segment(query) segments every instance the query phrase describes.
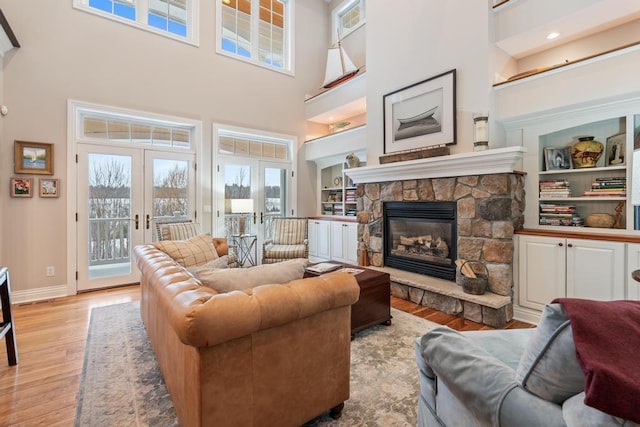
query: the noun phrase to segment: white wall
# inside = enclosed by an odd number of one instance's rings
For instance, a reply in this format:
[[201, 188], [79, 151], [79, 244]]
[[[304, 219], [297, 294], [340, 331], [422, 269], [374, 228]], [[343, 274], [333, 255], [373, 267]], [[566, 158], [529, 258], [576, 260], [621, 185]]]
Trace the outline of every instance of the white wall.
[[[0, 220], [2, 264], [10, 268], [13, 290], [18, 291], [65, 285], [67, 234], [66, 194], [74, 190], [73, 183], [66, 181], [67, 100], [71, 99], [199, 120], [203, 121], [203, 153], [200, 166], [211, 171], [211, 123], [224, 123], [298, 136], [301, 143], [304, 139], [303, 96], [322, 80], [327, 34], [327, 3], [317, 0], [296, 0], [296, 78], [215, 54], [215, 1], [200, 0], [200, 46], [196, 47], [74, 9], [71, 1], [24, 1], [0, 0], [0, 6], [22, 46], [10, 52], [4, 60], [2, 102], [9, 107], [10, 113], [2, 119], [0, 157], [0, 182], [7, 190], [13, 171], [13, 143], [14, 139], [54, 143], [55, 178], [61, 178], [61, 197], [57, 199], [10, 199], [7, 191], [0, 191], [0, 206], [4, 207]], [[204, 204], [211, 204], [211, 173], [206, 173], [203, 182]], [[55, 266], [57, 276], [45, 277], [45, 266]], [[206, 230], [212, 218], [201, 217]], [[301, 190], [308, 184], [304, 177], [298, 182]], [[300, 205], [305, 203], [304, 191], [300, 191]]]
[[473, 150], [472, 116], [474, 112], [488, 112], [490, 89], [493, 76], [489, 77], [488, 18], [488, 9], [486, 1], [449, 0], [403, 0], [401, 7], [390, 7], [388, 2], [368, 1], [367, 6], [367, 34], [366, 47], [367, 69], [367, 134], [368, 146], [367, 165], [379, 164], [378, 158], [383, 152], [383, 98], [385, 94], [453, 69], [457, 69], [457, 144], [450, 147], [452, 153], [468, 152]]

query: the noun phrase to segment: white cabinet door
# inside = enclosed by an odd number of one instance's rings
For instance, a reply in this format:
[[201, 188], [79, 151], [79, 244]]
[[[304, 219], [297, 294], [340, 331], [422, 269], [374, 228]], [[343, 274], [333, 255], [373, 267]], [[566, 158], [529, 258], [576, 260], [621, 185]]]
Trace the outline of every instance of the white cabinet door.
[[309, 260], [313, 262], [326, 261], [330, 259], [330, 221], [314, 220], [309, 220], [308, 227]]
[[336, 222], [331, 222], [331, 259], [336, 261], [345, 262], [344, 239], [344, 223], [335, 221]]
[[331, 225], [331, 259], [337, 261], [350, 264], [357, 264], [357, 224], [334, 221]]
[[571, 297], [598, 300], [609, 300], [624, 299], [625, 253], [625, 244], [620, 242], [600, 241], [580, 239], [567, 239], [566, 251], [567, 257], [567, 296]]
[[638, 282], [631, 277], [632, 271], [640, 269], [640, 244], [627, 244], [627, 268], [626, 275], [624, 279], [626, 283], [626, 298], [632, 300], [640, 300], [640, 282]]
[[358, 263], [357, 255], [358, 253], [358, 225], [354, 223], [348, 223], [344, 229], [345, 231], [343, 236], [344, 250], [344, 257], [347, 263], [357, 265]]
[[565, 253], [565, 239], [552, 237], [518, 235], [519, 247], [519, 305], [541, 311], [545, 305], [555, 298], [566, 296], [565, 283], [565, 270], [566, 266]]

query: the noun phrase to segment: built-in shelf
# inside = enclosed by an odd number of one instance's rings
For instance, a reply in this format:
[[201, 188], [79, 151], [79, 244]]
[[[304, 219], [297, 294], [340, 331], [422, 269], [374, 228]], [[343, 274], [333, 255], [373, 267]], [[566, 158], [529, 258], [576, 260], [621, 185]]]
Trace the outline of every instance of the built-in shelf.
[[541, 67], [536, 69], [520, 73], [503, 82], [499, 82], [492, 85], [496, 88], [506, 87], [512, 84], [516, 84], [524, 80], [528, 81], [535, 78], [560, 72], [608, 59], [614, 56], [622, 55], [635, 50], [640, 50], [640, 40], [633, 43], [603, 52], [585, 57], [572, 61], [568, 61], [565, 63], [545, 67]]
[[414, 179], [436, 178], [518, 172], [522, 170], [522, 159], [527, 148], [520, 146], [494, 149], [484, 151], [463, 153], [371, 166], [362, 167], [345, 170], [345, 174], [351, 178], [355, 184]]
[[0, 9], [0, 57], [4, 57], [5, 54], [10, 50], [14, 48], [19, 48], [20, 45], [7, 20], [2, 11]]

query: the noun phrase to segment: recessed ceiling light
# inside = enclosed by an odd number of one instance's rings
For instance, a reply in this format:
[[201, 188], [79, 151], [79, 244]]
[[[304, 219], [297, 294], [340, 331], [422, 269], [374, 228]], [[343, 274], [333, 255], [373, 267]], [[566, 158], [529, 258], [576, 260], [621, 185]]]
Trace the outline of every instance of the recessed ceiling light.
[[558, 32], [550, 32], [547, 36], [546, 38], [549, 40], [552, 40], [556, 38], [560, 35]]

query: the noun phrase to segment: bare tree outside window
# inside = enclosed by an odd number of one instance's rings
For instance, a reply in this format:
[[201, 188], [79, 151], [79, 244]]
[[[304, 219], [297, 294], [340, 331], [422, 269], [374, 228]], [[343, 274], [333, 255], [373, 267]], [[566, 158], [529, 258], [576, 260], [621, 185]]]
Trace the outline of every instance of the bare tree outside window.
[[130, 247], [130, 200], [131, 196], [130, 167], [126, 162], [130, 160], [124, 156], [91, 155], [89, 162], [89, 195], [88, 199], [89, 217], [89, 258], [92, 265], [108, 262], [119, 259], [128, 259]]

